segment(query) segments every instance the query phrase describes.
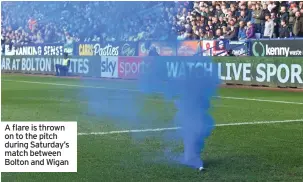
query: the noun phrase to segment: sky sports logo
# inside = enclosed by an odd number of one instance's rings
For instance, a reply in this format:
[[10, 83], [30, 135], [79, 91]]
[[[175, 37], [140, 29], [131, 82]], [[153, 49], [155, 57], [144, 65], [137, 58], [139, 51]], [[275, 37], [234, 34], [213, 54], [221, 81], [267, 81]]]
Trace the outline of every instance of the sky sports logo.
[[119, 57], [118, 65], [118, 70], [119, 78], [124, 78], [133, 79], [138, 78], [138, 76], [142, 73], [144, 73], [148, 66], [148, 64], [144, 62], [143, 58], [141, 57]]
[[[303, 56], [303, 51], [298, 48], [296, 49], [298, 50], [290, 50], [290, 46], [280, 46], [277, 44], [278, 42], [274, 40], [271, 41], [271, 44], [275, 44], [277, 46], [271, 46], [265, 42], [270, 42], [268, 41], [259, 41], [253, 42], [252, 47], [252, 52], [253, 56], [259, 57], [270, 56], [275, 56], [290, 57]], [[285, 45], [289, 44], [296, 45], [295, 42], [289, 42], [294, 40], [281, 40], [280, 42]]]
[[144, 72], [147, 66], [148, 65], [144, 62], [142, 57], [120, 57], [106, 56], [102, 56], [101, 59], [101, 77], [106, 78], [119, 78], [134, 79], [138, 78], [139, 74]]
[[106, 56], [102, 56], [101, 59], [101, 77], [108, 78], [118, 78], [118, 71], [117, 67], [118, 63], [118, 57]]

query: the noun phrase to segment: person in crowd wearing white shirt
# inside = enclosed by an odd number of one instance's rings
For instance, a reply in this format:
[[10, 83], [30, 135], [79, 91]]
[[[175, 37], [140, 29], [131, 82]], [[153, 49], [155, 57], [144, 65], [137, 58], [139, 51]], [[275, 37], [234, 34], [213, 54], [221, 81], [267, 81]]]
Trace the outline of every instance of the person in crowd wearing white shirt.
[[272, 19], [271, 19], [269, 15], [266, 15], [265, 18], [266, 19], [264, 33], [264, 38], [272, 38], [274, 31], [274, 23]]

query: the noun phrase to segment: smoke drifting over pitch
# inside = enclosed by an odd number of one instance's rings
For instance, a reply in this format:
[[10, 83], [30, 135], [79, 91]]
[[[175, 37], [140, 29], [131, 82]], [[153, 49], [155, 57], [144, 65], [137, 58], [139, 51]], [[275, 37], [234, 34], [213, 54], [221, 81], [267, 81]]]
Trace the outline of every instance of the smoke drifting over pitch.
[[[144, 58], [144, 72], [139, 75], [133, 74], [139, 79], [130, 81], [116, 80], [82, 80], [83, 85], [97, 86], [101, 85], [109, 89], [85, 88], [81, 89], [81, 100], [87, 101], [87, 108], [88, 114], [100, 118], [100, 122], [104, 125], [108, 125], [115, 130], [156, 128], [167, 127], [181, 127], [181, 130], [162, 132], [150, 132], [131, 134], [133, 141], [140, 142], [144, 139], [154, 136], [161, 140], [164, 145], [164, 150], [156, 154], [157, 159], [167, 159], [194, 167], [201, 167], [203, 164], [200, 158], [200, 153], [204, 147], [204, 141], [211, 133], [214, 127], [214, 122], [208, 111], [211, 107], [210, 102], [211, 98], [215, 95], [219, 82], [217, 70], [217, 65], [210, 60], [210, 57], [200, 57], [148, 57]], [[157, 24], [163, 17], [159, 15], [165, 11], [165, 7], [160, 8], [156, 7], [151, 9], [153, 15], [149, 23], [153, 23]], [[113, 75], [118, 75], [119, 63], [116, 59], [108, 59], [115, 67], [106, 70], [106, 76]], [[135, 8], [139, 4], [132, 2], [123, 3], [119, 2], [117, 7], [126, 10]], [[111, 31], [114, 37], [115, 32], [119, 35], [119, 26], [122, 26], [120, 19], [113, 19], [108, 27], [116, 25], [116, 31]], [[173, 76], [168, 70], [169, 65], [172, 65], [177, 62], [178, 69]], [[184, 152], [175, 152], [176, 145], [171, 143], [181, 143], [184, 145]], [[133, 14], [136, 10], [131, 10], [131, 12], [123, 13], [125, 19], [132, 19], [128, 15]], [[177, 36], [170, 36], [174, 45]], [[133, 25], [132, 25], [132, 29], [142, 31]], [[147, 160], [154, 161], [154, 157]], [[164, 26], [158, 25], [161, 30]], [[213, 69], [208, 69], [210, 64]], [[154, 32], [155, 36], [159, 33]], [[111, 16], [108, 17], [116, 17], [116, 15]]]
[[[142, 139], [150, 138], [154, 136], [164, 144], [164, 150], [156, 154], [157, 161], [170, 160], [170, 161], [185, 164], [197, 168], [203, 165], [200, 155], [204, 148], [205, 139], [209, 136], [214, 128], [214, 122], [209, 112], [212, 97], [215, 96], [219, 82], [217, 70], [217, 65], [210, 60], [210, 57], [146, 57], [144, 60], [146, 67], [145, 72], [138, 76], [138, 80], [102, 80], [96, 81], [83, 80], [83, 84], [88, 85], [97, 85], [101, 83], [106, 89], [86, 88], [82, 91], [84, 99], [88, 101], [88, 113], [100, 118], [100, 122], [113, 126], [115, 130], [136, 129], [145, 129], [167, 127], [181, 127], [181, 129], [175, 131], [135, 133], [131, 135], [134, 142], [142, 142]], [[177, 63], [180, 65], [175, 76], [168, 75], [168, 66], [173, 63]], [[184, 147], [184, 151], [180, 152], [173, 152], [177, 146], [171, 143], [181, 143]], [[174, 113], [168, 122], [162, 120], [167, 113]], [[162, 106], [162, 110], [154, 109]], [[154, 157], [147, 160], [154, 161]], [[208, 69], [210, 64], [213, 69]], [[159, 123], [166, 123], [160, 126]]]
[[[163, 93], [168, 100], [174, 100], [175, 106], [177, 110], [176, 114], [173, 120], [173, 125], [181, 127], [182, 128], [175, 133], [175, 137], [171, 134], [169, 140], [177, 139], [181, 138], [184, 146], [184, 153], [181, 155], [177, 154], [173, 154], [170, 152], [166, 153], [166, 157], [177, 161], [195, 168], [203, 166], [200, 154], [204, 147], [204, 141], [211, 133], [214, 127], [214, 121], [209, 112], [212, 97], [216, 95], [217, 90], [219, 83], [218, 73], [216, 72], [218, 64], [212, 63], [210, 57], [193, 57], [189, 58], [173, 57], [158, 57], [151, 60], [149, 70], [141, 77], [140, 82], [142, 91], [149, 94], [153, 94], [154, 92]], [[178, 70], [178, 77], [169, 77], [167, 66], [173, 62], [183, 65]], [[212, 72], [207, 65], [212, 65]], [[171, 151], [173, 150], [168, 147], [166, 151]], [[185, 65], [192, 65], [189, 67]]]

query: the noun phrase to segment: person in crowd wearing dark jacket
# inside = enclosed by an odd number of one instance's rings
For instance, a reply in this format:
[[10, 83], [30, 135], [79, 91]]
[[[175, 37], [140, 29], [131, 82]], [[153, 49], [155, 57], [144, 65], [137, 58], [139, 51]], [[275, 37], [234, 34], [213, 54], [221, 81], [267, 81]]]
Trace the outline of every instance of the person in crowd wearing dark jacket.
[[279, 38], [288, 38], [290, 37], [290, 33], [288, 27], [286, 23], [286, 20], [282, 19], [281, 21], [281, 25], [279, 31]]
[[237, 40], [237, 33], [234, 26], [230, 26], [232, 27], [228, 27], [227, 30], [226, 34], [224, 35], [224, 39], [233, 40]]
[[284, 20], [285, 20], [288, 25], [289, 18], [289, 14], [290, 13], [286, 12], [286, 7], [285, 6], [281, 6], [281, 8], [280, 12], [279, 17], [281, 21]]
[[259, 4], [256, 4], [256, 8], [253, 13], [253, 15], [252, 15], [255, 20], [254, 22], [256, 30], [256, 33], [261, 33], [261, 15], [262, 11]]
[[289, 15], [289, 23], [288, 23], [290, 30], [291, 33], [292, 31], [293, 25], [295, 18], [295, 14], [298, 10], [298, 7], [297, 9], [296, 4], [291, 4], [289, 11], [288, 9]]
[[276, 15], [275, 13], [271, 13], [271, 18], [273, 21], [274, 25], [274, 29], [273, 38], [277, 38], [279, 35], [280, 21]]
[[218, 39], [223, 36], [222, 30], [220, 29], [216, 29], [214, 37], [216, 39]]
[[238, 17], [239, 21], [244, 21], [246, 24], [249, 20], [249, 19], [244, 10], [243, 9], [240, 13], [240, 17], [239, 18]]
[[219, 18], [219, 23], [218, 21], [219, 28], [222, 28], [223, 26], [227, 26], [226, 20], [225, 22], [222, 16], [220, 17]]
[[303, 14], [302, 16], [300, 12], [296, 12], [295, 17], [294, 23], [293, 26], [293, 34], [297, 37], [303, 37]]

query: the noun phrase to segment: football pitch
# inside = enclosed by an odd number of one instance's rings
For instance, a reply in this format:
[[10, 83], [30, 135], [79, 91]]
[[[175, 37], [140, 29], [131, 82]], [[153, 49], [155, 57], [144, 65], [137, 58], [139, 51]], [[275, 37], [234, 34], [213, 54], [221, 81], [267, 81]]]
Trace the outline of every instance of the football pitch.
[[[151, 96], [145, 96], [138, 92], [133, 81], [93, 80], [85, 82], [79, 79], [15, 75], [2, 74], [2, 108], [1, 117], [2, 121], [78, 121], [78, 173], [2, 173], [2, 182], [46, 182], [50, 181], [79, 182], [83, 181], [96, 182], [118, 181], [125, 182], [132, 181], [136, 182], [203, 181], [303, 181], [303, 92], [291, 92], [281, 91], [228, 88], [220, 88], [219, 93], [219, 98], [213, 99], [211, 112], [216, 122], [217, 126], [210, 137], [206, 140], [205, 150], [202, 155], [207, 170], [201, 174], [188, 167], [167, 162], [155, 162], [155, 156], [165, 148], [165, 142], [161, 141], [161, 136], [171, 132], [176, 132], [178, 126], [171, 126], [170, 122], [173, 118], [175, 111], [172, 103], [166, 102], [159, 95]], [[85, 99], [81, 94], [82, 89], [91, 89], [96, 93], [101, 92], [103, 97], [107, 94], [109, 99], [122, 99], [114, 96], [113, 92], [123, 92], [127, 96], [131, 96], [135, 99], [143, 99], [146, 103], [145, 113], [147, 118], [154, 114], [153, 123], [145, 124], [143, 119], [138, 125], [129, 127], [121, 121], [113, 123], [114, 119], [109, 116], [92, 114]], [[177, 143], [175, 150], [182, 151], [182, 144]]]

